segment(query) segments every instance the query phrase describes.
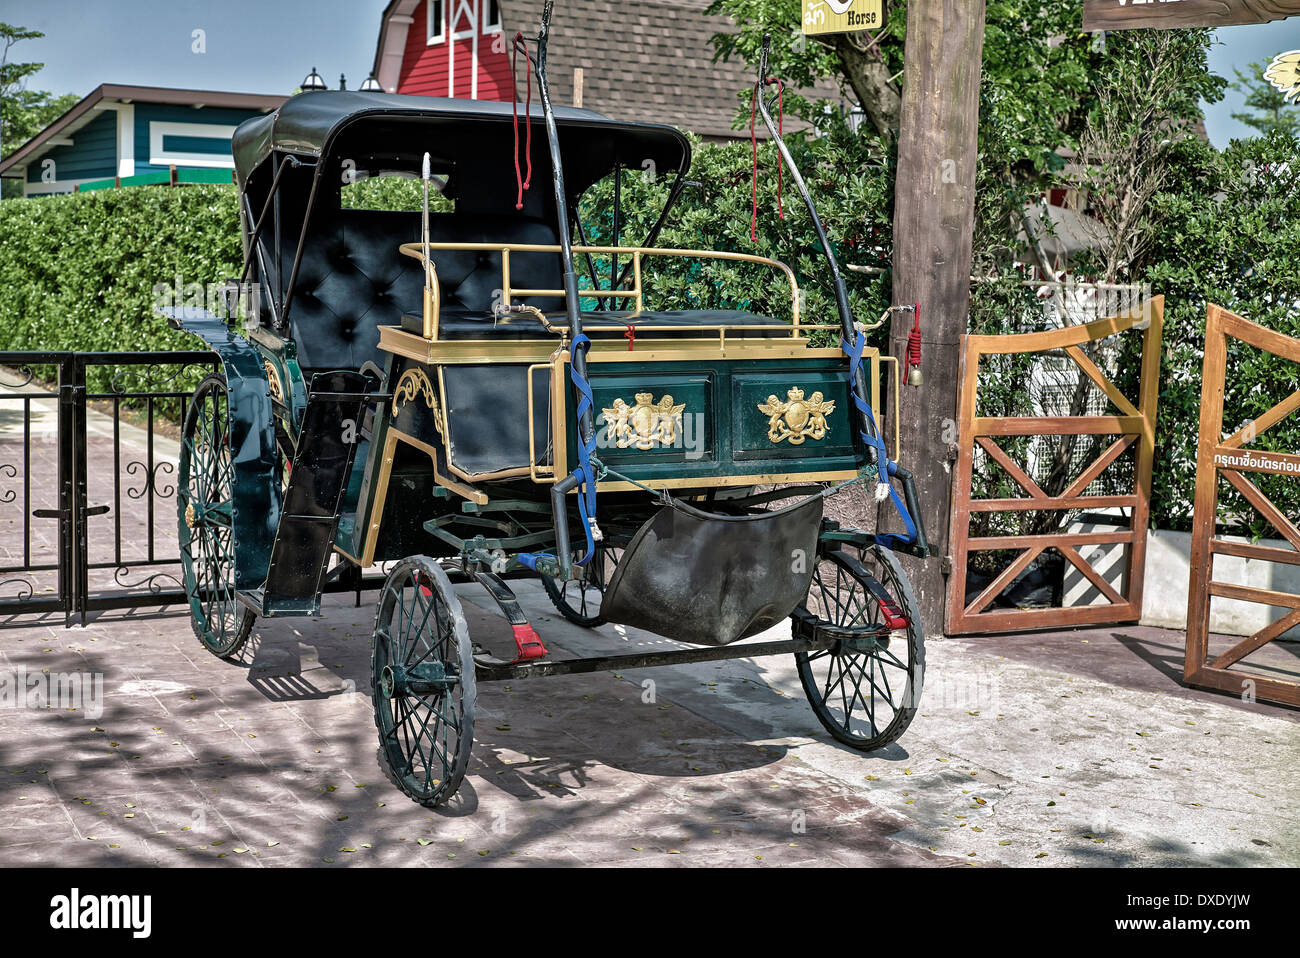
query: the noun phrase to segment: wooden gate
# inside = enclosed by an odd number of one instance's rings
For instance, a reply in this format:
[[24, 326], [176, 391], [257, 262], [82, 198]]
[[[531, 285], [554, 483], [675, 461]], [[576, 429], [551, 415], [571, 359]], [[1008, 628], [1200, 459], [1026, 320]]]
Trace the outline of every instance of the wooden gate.
[[[1231, 435], [1223, 439], [1225, 380], [1229, 337], [1292, 362], [1300, 363], [1300, 341], [1250, 322], [1214, 304], [1208, 308], [1198, 450], [1184, 679], [1187, 683], [1237, 693], [1253, 692], [1257, 698], [1300, 706], [1300, 682], [1231, 667], [1300, 624], [1300, 595], [1213, 580], [1215, 555], [1300, 566], [1300, 531], [1243, 472], [1270, 473], [1300, 478], [1300, 455], [1245, 448], [1300, 407], [1300, 388]], [[1217, 597], [1289, 610], [1284, 615], [1207, 661], [1211, 601]], [[1221, 476], [1288, 542], [1289, 548], [1216, 538]]]
[[[968, 634], [1134, 621], [1140, 617], [1153, 459], [1164, 299], [1156, 296], [1125, 315], [1045, 332], [997, 336], [965, 335], [959, 385], [957, 454], [950, 542], [952, 546], [946, 619], [947, 634]], [[1100, 389], [1118, 415], [986, 417], [977, 416], [980, 363], [984, 355], [1058, 352]], [[1115, 436], [1114, 440], [1057, 495], [1050, 495], [999, 445], [1005, 438], [1027, 436]], [[987, 609], [1032, 563], [1049, 548], [1055, 550], [1107, 601], [1074, 607]], [[971, 514], [1039, 511], [1065, 513], [1086, 509], [1129, 509], [1127, 530], [1060, 532], [1050, 534], [971, 537]], [[1135, 404], [1106, 376], [1081, 347], [1133, 329], [1144, 329], [1138, 398]], [[973, 462], [977, 445], [1025, 493], [1016, 497], [971, 499]], [[973, 598], [967, 596], [967, 563], [972, 553], [1005, 550], [1020, 553]], [[1131, 447], [1135, 445], [1132, 490], [1122, 495], [1085, 495], [1088, 488]], [[1080, 547], [1126, 545], [1127, 567], [1118, 589], [1079, 554]]]

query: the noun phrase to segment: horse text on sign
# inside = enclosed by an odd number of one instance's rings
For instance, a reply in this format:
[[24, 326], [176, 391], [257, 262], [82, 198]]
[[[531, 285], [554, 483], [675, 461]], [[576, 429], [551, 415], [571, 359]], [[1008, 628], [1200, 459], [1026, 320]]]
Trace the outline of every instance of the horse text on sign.
[[804, 34], [811, 35], [850, 32], [880, 28], [884, 22], [884, 0], [802, 0], [802, 30]]

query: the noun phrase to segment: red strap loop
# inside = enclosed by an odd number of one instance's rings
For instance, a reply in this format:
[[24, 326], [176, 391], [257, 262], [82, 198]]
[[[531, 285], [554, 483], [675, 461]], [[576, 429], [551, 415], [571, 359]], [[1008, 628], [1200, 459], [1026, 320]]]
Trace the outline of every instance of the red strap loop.
[[[751, 97], [751, 140], [753, 153], [751, 242], [757, 242], [756, 232], [758, 217], [758, 150], [755, 125], [757, 108], [757, 98], [760, 94], [760, 84], [756, 82]], [[783, 82], [777, 77], [767, 77], [766, 85], [776, 85], [778, 89], [778, 133], [783, 136]], [[783, 172], [784, 164], [778, 158], [778, 209], [780, 218], [784, 220], [785, 216], [783, 208]]]
[[[511, 57], [512, 79], [512, 115], [514, 146], [514, 165], [518, 187], [516, 209], [523, 210], [523, 195], [530, 187], [532, 168], [531, 146], [532, 142], [531, 101], [532, 59], [523, 32], [515, 34], [512, 44]], [[517, 88], [517, 54], [522, 47], [527, 65], [527, 94], [525, 114], [525, 121], [527, 125], [526, 138], [526, 178], [521, 170], [519, 158], [519, 122]]]
[[915, 303], [914, 308], [915, 319], [913, 328], [909, 334], [906, 352], [906, 365], [905, 374], [914, 366], [919, 369], [921, 365], [922, 353], [921, 331], [919, 318], [920, 312], [920, 303]]

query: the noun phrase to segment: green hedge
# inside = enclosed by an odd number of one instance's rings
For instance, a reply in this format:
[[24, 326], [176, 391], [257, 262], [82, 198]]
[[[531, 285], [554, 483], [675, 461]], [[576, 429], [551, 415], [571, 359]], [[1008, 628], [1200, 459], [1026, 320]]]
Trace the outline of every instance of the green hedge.
[[[1180, 160], [1178, 182], [1156, 199], [1163, 231], [1141, 277], [1166, 297], [1166, 307], [1152, 517], [1161, 528], [1191, 529], [1207, 303], [1216, 303], [1255, 323], [1292, 337], [1300, 337], [1300, 152], [1300, 143], [1280, 133], [1267, 137], [1234, 142], [1220, 154], [1201, 142], [1188, 143]], [[1300, 387], [1300, 366], [1248, 347], [1230, 347], [1225, 385], [1225, 430], [1235, 430]], [[1293, 521], [1300, 513], [1300, 483], [1293, 477], [1252, 473], [1251, 478]], [[1221, 516], [1238, 516], [1245, 531], [1257, 537], [1274, 535], [1237, 492], [1225, 482], [1220, 486]], [[1256, 439], [1251, 448], [1300, 453], [1300, 420], [1293, 414]]]
[[[759, 146], [757, 239], [751, 238], [753, 153], [749, 142], [702, 146], [695, 138], [695, 157], [688, 179], [699, 185], [686, 188], [656, 245], [669, 248], [708, 249], [758, 255], [785, 262], [795, 272], [803, 297], [801, 312], [806, 323], [838, 324], [829, 271], [806, 209], [787, 175], [778, 180], [779, 157], [771, 143]], [[817, 139], [789, 136], [790, 146], [812, 192], [841, 262], [880, 267], [889, 265], [893, 185], [888, 164], [872, 138], [855, 136], [839, 124]], [[721, 261], [678, 260], [647, 258], [644, 281], [647, 306], [745, 309], [783, 319], [791, 317], [789, 283], [769, 267]], [[655, 176], [651, 170], [632, 169], [623, 174], [621, 244], [641, 243], [653, 225], [672, 185], [673, 176]], [[582, 218], [592, 245], [609, 245], [613, 240], [613, 178], [609, 177], [589, 190], [582, 205]], [[888, 276], [844, 272], [855, 315], [872, 323], [889, 303]], [[598, 275], [608, 284], [608, 263], [601, 258]], [[873, 345], [884, 346], [886, 328], [874, 333]], [[579, 262], [580, 278], [589, 286], [585, 262]], [[837, 342], [839, 334], [827, 332], [819, 338]]]
[[[235, 187], [222, 185], [196, 185], [183, 187], [140, 187], [0, 202], [0, 350], [146, 351], [199, 348], [197, 339], [170, 329], [153, 311], [160, 286], [174, 289], [179, 281], [185, 302], [207, 301], [206, 286], [237, 276], [242, 265]], [[117, 374], [116, 383], [129, 390], [150, 381], [147, 367]], [[91, 391], [109, 388], [108, 372], [91, 370]]]

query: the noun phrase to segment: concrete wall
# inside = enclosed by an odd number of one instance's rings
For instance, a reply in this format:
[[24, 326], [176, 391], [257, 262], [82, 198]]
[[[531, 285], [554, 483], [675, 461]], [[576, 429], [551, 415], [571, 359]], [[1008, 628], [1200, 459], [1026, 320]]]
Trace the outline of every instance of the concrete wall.
[[[1189, 596], [1191, 533], [1152, 531], [1148, 533], [1142, 624], [1185, 629]], [[1217, 554], [1213, 559], [1213, 577], [1215, 581], [1300, 595], [1300, 567]], [[1251, 635], [1278, 618], [1282, 610], [1253, 603], [1215, 597], [1210, 607], [1210, 631], [1232, 635]], [[1279, 540], [1260, 540], [1258, 544], [1286, 549], [1291, 548], [1287, 542]], [[1286, 633], [1287, 638], [1300, 639], [1300, 627]], [[1246, 537], [1224, 536], [1227, 541], [1250, 542]]]
[[[1141, 624], [1174, 629], [1186, 629], [1189, 596], [1191, 533], [1152, 530], [1148, 532]], [[1300, 595], [1300, 567], [1223, 555], [1217, 555], [1213, 567], [1215, 581]], [[1216, 597], [1210, 608], [1210, 631], [1218, 633], [1244, 636], [1253, 634], [1278, 618], [1281, 610], [1257, 604]], [[1078, 549], [1080, 553], [1116, 590], [1123, 591], [1128, 548], [1119, 544]], [[1103, 604], [1106, 600], [1081, 574], [1068, 565], [1063, 579], [1066, 606]], [[1119, 531], [1113, 526], [1077, 523], [1070, 526], [1070, 532], [1094, 532]], [[1277, 540], [1260, 540], [1259, 544], [1290, 549], [1288, 542]], [[1300, 626], [1285, 634], [1287, 638], [1300, 639]], [[1228, 536], [1229, 541], [1249, 542], [1246, 538]]]

